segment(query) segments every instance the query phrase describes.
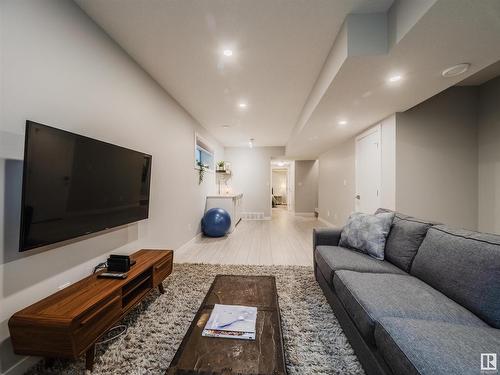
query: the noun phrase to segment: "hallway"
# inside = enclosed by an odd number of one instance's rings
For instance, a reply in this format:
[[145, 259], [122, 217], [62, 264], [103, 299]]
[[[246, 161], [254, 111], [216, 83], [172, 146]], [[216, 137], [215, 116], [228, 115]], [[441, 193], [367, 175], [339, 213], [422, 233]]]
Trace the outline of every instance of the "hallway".
[[227, 237], [219, 238], [198, 237], [180, 248], [174, 252], [174, 262], [181, 263], [240, 264], [285, 265], [312, 265], [312, 228], [326, 226], [313, 217], [296, 216], [292, 213], [280, 208], [274, 208], [272, 212], [272, 220], [260, 221], [241, 220], [234, 232]]

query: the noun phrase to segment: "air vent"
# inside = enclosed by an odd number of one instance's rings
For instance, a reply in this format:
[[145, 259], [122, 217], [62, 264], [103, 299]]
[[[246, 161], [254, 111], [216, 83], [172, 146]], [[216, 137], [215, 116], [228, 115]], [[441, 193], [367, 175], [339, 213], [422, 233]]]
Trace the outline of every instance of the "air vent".
[[243, 212], [242, 214], [242, 218], [246, 220], [264, 220], [265, 218], [264, 213], [262, 212]]

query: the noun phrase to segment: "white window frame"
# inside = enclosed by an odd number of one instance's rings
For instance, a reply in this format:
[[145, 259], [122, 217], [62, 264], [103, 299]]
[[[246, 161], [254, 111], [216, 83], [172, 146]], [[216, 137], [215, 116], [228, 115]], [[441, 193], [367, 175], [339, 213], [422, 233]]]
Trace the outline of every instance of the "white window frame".
[[199, 134], [200, 133], [195, 132], [194, 137], [194, 151], [193, 155], [194, 159], [193, 163], [196, 170], [198, 170], [201, 168], [197, 165], [196, 154], [199, 147], [201, 149], [212, 156], [212, 162], [209, 166], [205, 171], [209, 172], [214, 173], [215, 169], [215, 152], [213, 147], [208, 140]]

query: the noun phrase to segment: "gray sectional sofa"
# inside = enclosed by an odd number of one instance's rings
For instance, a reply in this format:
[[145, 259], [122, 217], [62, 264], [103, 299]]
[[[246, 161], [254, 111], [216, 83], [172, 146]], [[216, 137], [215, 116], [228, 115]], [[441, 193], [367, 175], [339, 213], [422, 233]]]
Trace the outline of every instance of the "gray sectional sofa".
[[338, 247], [341, 229], [326, 228], [316, 229], [313, 234], [314, 262], [315, 276], [367, 374], [414, 374], [437, 375], [481, 374], [481, 353], [496, 353], [500, 362], [500, 236], [455, 229], [396, 213], [385, 247], [385, 260], [381, 261], [355, 250]]

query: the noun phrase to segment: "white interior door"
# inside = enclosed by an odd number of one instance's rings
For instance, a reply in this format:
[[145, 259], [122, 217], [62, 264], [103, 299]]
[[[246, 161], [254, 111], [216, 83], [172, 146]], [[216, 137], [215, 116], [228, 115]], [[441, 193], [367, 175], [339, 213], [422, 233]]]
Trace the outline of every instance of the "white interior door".
[[381, 184], [381, 129], [379, 125], [356, 137], [356, 165], [355, 169], [356, 187], [355, 207], [356, 211], [373, 214], [380, 206]]

